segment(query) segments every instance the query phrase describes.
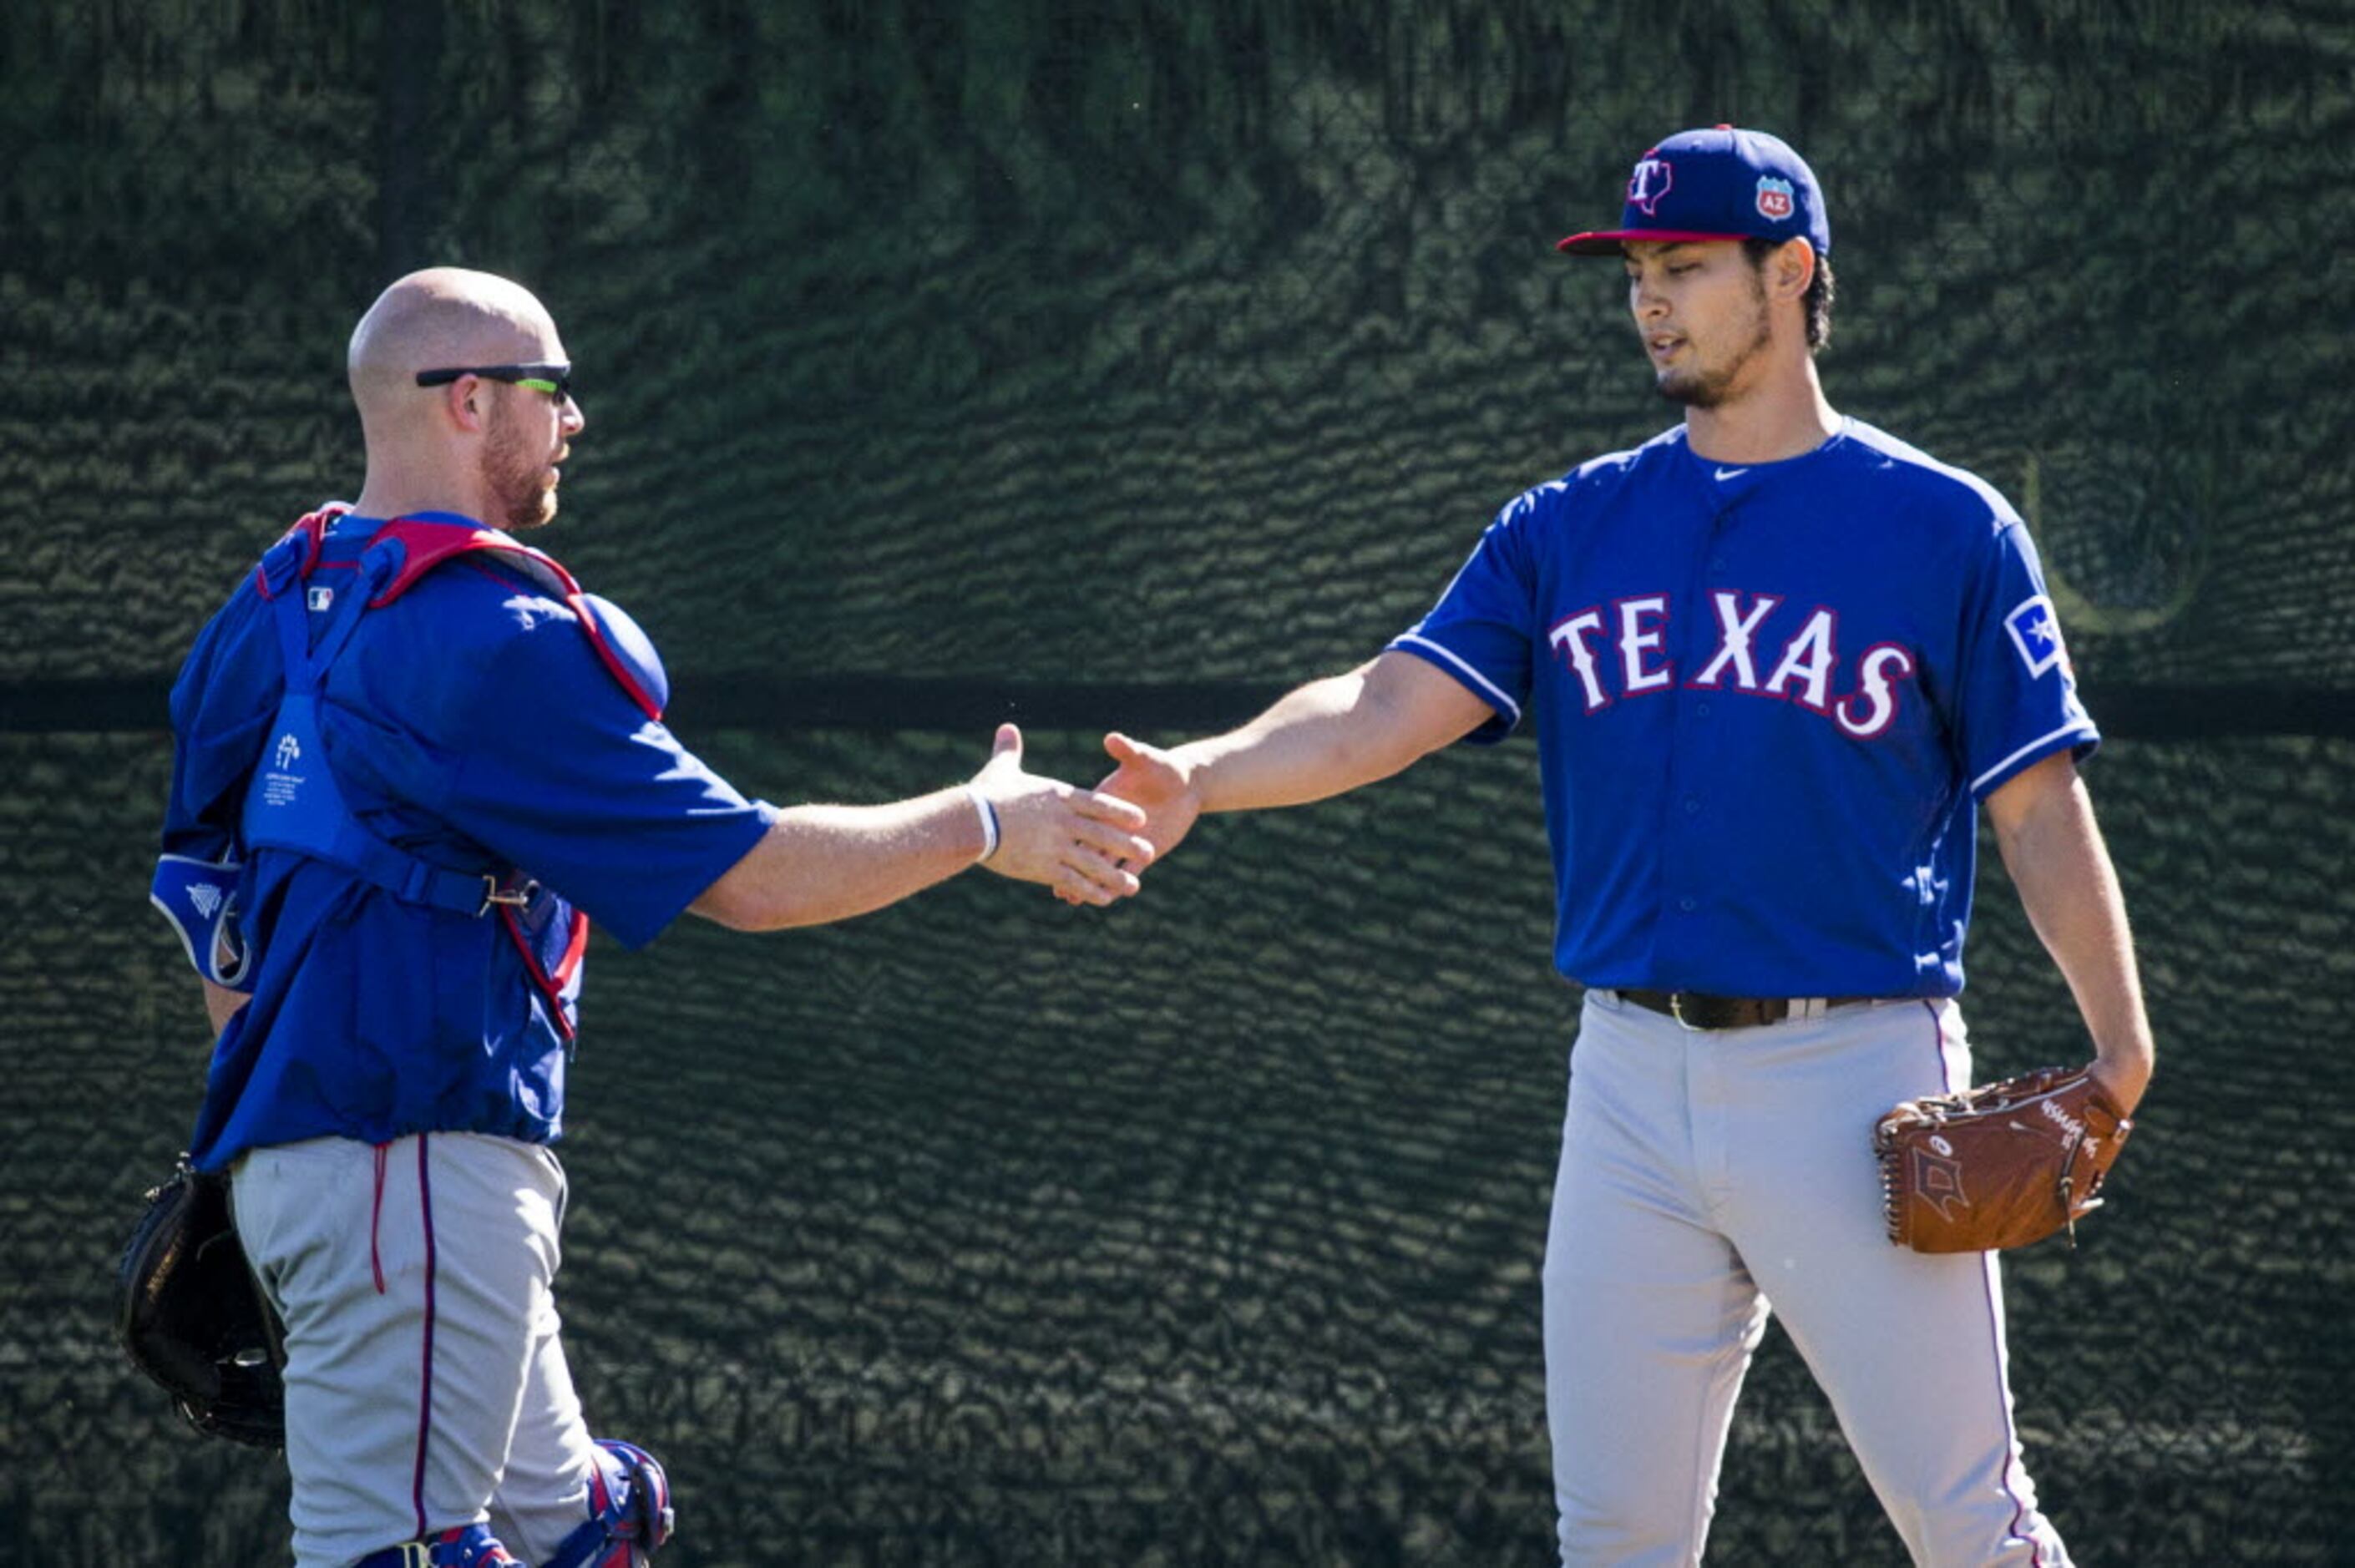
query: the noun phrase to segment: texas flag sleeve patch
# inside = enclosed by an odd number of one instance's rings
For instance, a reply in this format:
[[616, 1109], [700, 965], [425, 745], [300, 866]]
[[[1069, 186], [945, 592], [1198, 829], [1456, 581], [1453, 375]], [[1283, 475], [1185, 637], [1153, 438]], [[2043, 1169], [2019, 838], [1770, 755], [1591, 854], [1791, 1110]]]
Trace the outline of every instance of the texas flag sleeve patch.
[[2005, 627], [2030, 677], [2040, 677], [2056, 667], [2062, 668], [2065, 676], [2071, 675], [2057, 618], [2049, 598], [2039, 594], [2025, 600], [2006, 617]]

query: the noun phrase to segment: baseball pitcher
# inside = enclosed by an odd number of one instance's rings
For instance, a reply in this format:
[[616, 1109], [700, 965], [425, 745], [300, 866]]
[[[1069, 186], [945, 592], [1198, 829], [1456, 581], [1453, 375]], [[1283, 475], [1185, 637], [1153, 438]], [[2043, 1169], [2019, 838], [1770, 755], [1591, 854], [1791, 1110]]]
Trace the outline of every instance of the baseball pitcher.
[[[1682, 421], [1636, 449], [1593, 459], [1504, 506], [1430, 613], [1359, 670], [1302, 687], [1240, 730], [1164, 750], [1114, 734], [1105, 790], [1147, 809], [1146, 832], [1167, 854], [1200, 813], [1299, 804], [1372, 782], [1457, 739], [1493, 743], [1526, 719], [1536, 726], [1558, 900], [1554, 964], [1584, 987], [1543, 1275], [1544, 1343], [1561, 1555], [1566, 1564], [1689, 1564], [1701, 1558], [1734, 1400], [1772, 1309], [1781, 1314], [1907, 1549], [1921, 1564], [2063, 1564], [2068, 1556], [2029, 1478], [2012, 1414], [1996, 1252], [2084, 1213], [2151, 1071], [2153, 1052], [2117, 885], [2076, 768], [2098, 745], [2022, 520], [1988, 484], [1829, 406], [1814, 362], [1831, 320], [1830, 228], [1820, 186], [1800, 155], [1773, 135], [1720, 125], [1671, 136], [1634, 164], [1617, 227], [1571, 236], [1560, 249], [1620, 260], [1639, 348]], [[1982, 810], [2035, 927], [2073, 989], [2093, 1042], [2091, 1066], [1977, 1100], [1959, 995]], [[2028, 1215], [2025, 1227], [1967, 1223], [1996, 1209]]]

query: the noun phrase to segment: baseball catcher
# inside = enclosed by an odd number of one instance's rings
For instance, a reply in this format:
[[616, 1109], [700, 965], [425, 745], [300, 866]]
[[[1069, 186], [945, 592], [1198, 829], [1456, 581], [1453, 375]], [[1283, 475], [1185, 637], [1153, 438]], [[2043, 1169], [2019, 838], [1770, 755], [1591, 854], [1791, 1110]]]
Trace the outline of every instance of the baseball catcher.
[[1889, 1235], [1896, 1245], [1933, 1254], [2012, 1248], [2028, 1245], [2066, 1228], [2073, 1246], [2076, 1221], [2101, 1204], [2100, 1189], [2134, 1125], [2086, 1072], [2050, 1066], [1963, 1092], [1905, 1101], [1884, 1115], [1874, 1128]]
[[[1024, 771], [1018, 728], [999, 726], [990, 762], [968, 780], [896, 802], [782, 808], [746, 798], [663, 724], [670, 682], [654, 644], [627, 615], [514, 534], [553, 521], [561, 467], [585, 427], [563, 342], [544, 305], [517, 282], [462, 268], [429, 268], [393, 282], [360, 319], [346, 358], [368, 461], [357, 501], [322, 505], [271, 546], [199, 633], [173, 688], [174, 768], [153, 895], [197, 971], [216, 1034], [184, 1178], [144, 1230], [126, 1272], [123, 1341], [201, 1426], [284, 1444], [294, 1560], [304, 1568], [640, 1568], [674, 1523], [666, 1475], [644, 1448], [591, 1436], [563, 1351], [554, 1294], [569, 1180], [559, 1154], [590, 918], [625, 947], [643, 947], [688, 912], [747, 931], [826, 924], [885, 906], [979, 865], [1103, 906], [1131, 894], [1154, 845], [1128, 832], [1144, 811]], [[249, 1319], [251, 1274], [284, 1318], [284, 1366]]]
[[184, 1155], [172, 1177], [145, 1194], [147, 1206], [134, 1227], [118, 1269], [116, 1334], [132, 1362], [170, 1393], [179, 1413], [200, 1432], [272, 1450], [283, 1446], [282, 1325], [254, 1277], [232, 1222], [225, 1177], [194, 1171]]

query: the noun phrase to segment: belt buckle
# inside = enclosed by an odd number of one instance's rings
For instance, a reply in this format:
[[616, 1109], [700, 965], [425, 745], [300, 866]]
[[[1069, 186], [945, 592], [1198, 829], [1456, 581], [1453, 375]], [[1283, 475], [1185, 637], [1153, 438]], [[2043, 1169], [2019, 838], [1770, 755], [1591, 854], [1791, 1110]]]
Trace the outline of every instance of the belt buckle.
[[513, 889], [502, 888], [500, 878], [489, 874], [483, 874], [485, 893], [479, 915], [486, 915], [494, 906], [504, 906], [520, 909], [527, 906], [538, 889], [539, 885], [534, 879], [527, 879]]
[[1682, 991], [1671, 991], [1669, 994], [1669, 1014], [1685, 1031], [1692, 1033], [1706, 1033], [1706, 1027], [1688, 1021], [1682, 1012]]

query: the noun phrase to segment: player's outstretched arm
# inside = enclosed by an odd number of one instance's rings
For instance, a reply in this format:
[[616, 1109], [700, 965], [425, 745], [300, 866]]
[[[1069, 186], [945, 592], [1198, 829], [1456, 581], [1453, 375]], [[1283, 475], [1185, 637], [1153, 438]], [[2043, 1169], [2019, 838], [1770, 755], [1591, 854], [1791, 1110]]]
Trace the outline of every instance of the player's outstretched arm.
[[997, 730], [991, 758], [970, 783], [879, 806], [802, 805], [785, 810], [761, 841], [690, 906], [695, 912], [735, 929], [767, 930], [829, 923], [884, 907], [980, 863], [1008, 877], [1048, 885], [1069, 903], [1102, 906], [1136, 892], [1135, 871], [1152, 860], [1155, 846], [1139, 833], [1146, 813], [1132, 804], [1024, 771], [1020, 731], [1008, 724]]
[[2120, 888], [2085, 790], [2071, 757], [2065, 751], [2035, 764], [1998, 789], [1986, 802], [2002, 858], [2035, 931], [2065, 977], [2098, 1052], [2092, 1073], [2122, 1109], [2130, 1114], [2140, 1099], [2154, 1068], [2154, 1050]]
[[1115, 733], [1105, 736], [1105, 748], [1118, 766], [1097, 786], [1101, 793], [1140, 805], [1146, 815], [1141, 832], [1164, 856], [1180, 842], [1201, 813], [1295, 805], [1328, 798], [1391, 776], [1459, 738], [1492, 716], [1492, 708], [1461, 683], [1413, 655], [1387, 651], [1356, 670], [1296, 688], [1251, 722], [1232, 731], [1164, 750]]

